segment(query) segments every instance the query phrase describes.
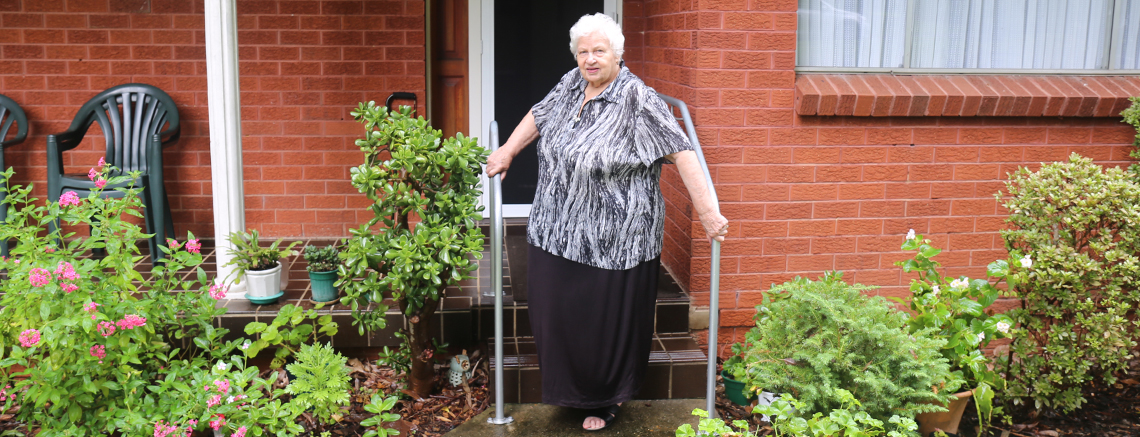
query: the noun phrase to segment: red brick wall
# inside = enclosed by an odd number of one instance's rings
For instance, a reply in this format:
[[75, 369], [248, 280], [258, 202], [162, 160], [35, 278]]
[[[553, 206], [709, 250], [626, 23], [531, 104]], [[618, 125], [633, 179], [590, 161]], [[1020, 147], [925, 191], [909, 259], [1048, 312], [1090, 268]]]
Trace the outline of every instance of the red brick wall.
[[[632, 70], [657, 89], [685, 99], [690, 105], [720, 195], [722, 212], [731, 221], [729, 239], [723, 244], [720, 295], [722, 324], [721, 346], [743, 338], [764, 290], [798, 275], [814, 278], [826, 270], [845, 270], [845, 279], [878, 286], [880, 295], [905, 296], [910, 279], [892, 264], [907, 256], [898, 250], [908, 229], [927, 235], [946, 251], [938, 257], [952, 275], [984, 276], [985, 265], [1006, 253], [999, 232], [1006, 214], [994, 198], [1007, 174], [1018, 167], [1065, 159], [1073, 151], [1109, 165], [1125, 164], [1134, 131], [1117, 118], [911, 117], [800, 117], [793, 112], [797, 1], [793, 0], [626, 0], [627, 31], [645, 32], [633, 39], [642, 45], [626, 47]], [[665, 177], [664, 190], [673, 205], [669, 213], [665, 262], [692, 293], [696, 305], [707, 305], [709, 296], [709, 249], [691, 212], [676, 173]]]
[[[393, 91], [415, 91], [423, 111], [425, 83], [425, 29], [423, 1], [256, 1], [238, 0], [238, 16], [245, 188], [248, 226], [259, 228], [267, 236], [343, 236], [371, 215], [359, 213], [366, 202], [348, 182], [348, 169], [360, 163], [360, 155], [353, 142], [362, 130], [348, 113], [359, 101], [383, 101]], [[33, 129], [28, 141], [6, 151], [5, 164], [17, 168], [14, 183], [36, 182], [39, 194], [45, 193], [45, 135], [65, 130], [79, 107], [100, 90], [122, 83], [141, 82], [159, 86], [174, 98], [183, 121], [182, 141], [163, 155], [177, 231], [213, 236], [203, 4], [201, 0], [0, 0], [0, 92], [18, 101], [27, 112]], [[90, 139], [76, 152], [64, 153], [69, 172], [84, 173], [101, 156], [100, 145]]]

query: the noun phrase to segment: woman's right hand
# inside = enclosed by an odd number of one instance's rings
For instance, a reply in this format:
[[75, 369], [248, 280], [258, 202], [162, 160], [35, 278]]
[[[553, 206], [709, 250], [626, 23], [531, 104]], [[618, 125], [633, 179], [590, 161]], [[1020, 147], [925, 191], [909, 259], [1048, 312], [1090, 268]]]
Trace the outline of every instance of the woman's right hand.
[[492, 177], [498, 174], [502, 174], [501, 180], [505, 180], [507, 171], [508, 167], [509, 168], [513, 158], [512, 154], [504, 147], [500, 147], [489, 156], [485, 170], [488, 177]]

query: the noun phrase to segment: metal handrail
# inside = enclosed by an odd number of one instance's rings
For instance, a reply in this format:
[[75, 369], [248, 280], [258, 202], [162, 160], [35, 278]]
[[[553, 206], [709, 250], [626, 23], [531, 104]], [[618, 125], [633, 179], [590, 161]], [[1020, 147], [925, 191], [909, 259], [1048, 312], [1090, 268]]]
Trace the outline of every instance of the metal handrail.
[[[490, 179], [489, 201], [491, 205], [490, 218], [491, 272], [491, 287], [494, 292], [494, 326], [495, 342], [494, 346], [495, 366], [495, 416], [487, 418], [489, 423], [499, 425], [513, 423], [513, 418], [504, 415], [503, 368], [503, 287], [502, 283], [503, 259], [503, 226], [501, 188], [501, 172]], [[489, 134], [490, 150], [494, 153], [499, 147], [499, 137], [497, 121], [491, 121]]]
[[[721, 243], [714, 239], [712, 243], [711, 254], [710, 303], [707, 374], [706, 389], [706, 410], [711, 418], [716, 417], [715, 404], [716, 366], [719, 319], [719, 280]], [[719, 213], [719, 203], [709, 169], [698, 140], [694, 126], [686, 104], [678, 99], [658, 93], [659, 97], [670, 105], [679, 109], [681, 116], [676, 119], [683, 122], [687, 134], [700, 163], [715, 210]]]

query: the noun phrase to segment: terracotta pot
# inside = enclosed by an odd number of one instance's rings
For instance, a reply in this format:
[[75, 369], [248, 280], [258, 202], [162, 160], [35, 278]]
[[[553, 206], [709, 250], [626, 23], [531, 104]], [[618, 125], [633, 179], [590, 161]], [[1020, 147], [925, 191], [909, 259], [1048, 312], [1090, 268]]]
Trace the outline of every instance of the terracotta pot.
[[957, 433], [960, 421], [966, 406], [972, 397], [973, 390], [955, 393], [955, 397], [946, 408], [950, 411], [944, 412], [926, 413], [917, 415], [915, 419], [918, 423], [920, 436], [925, 437], [929, 436], [932, 431], [940, 430], [949, 433]]

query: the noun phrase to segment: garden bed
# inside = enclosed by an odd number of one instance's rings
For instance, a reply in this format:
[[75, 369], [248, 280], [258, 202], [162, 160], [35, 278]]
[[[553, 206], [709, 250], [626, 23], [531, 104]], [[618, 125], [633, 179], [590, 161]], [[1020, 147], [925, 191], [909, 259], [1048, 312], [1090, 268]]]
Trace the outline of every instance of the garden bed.
[[[1012, 425], [996, 423], [990, 430], [990, 435], [1001, 436], [1007, 431], [1011, 437], [1053, 437], [1060, 436], [1083, 437], [1128, 437], [1140, 435], [1140, 360], [1133, 360], [1130, 364], [1130, 370], [1114, 385], [1092, 384], [1084, 390], [1088, 403], [1081, 409], [1067, 415], [1051, 412], [1040, 414], [1027, 408], [1013, 412]], [[756, 415], [750, 414], [751, 408], [733, 404], [724, 394], [723, 383], [717, 386], [716, 408], [719, 415], [727, 421], [736, 420], [747, 420], [753, 429], [760, 429], [759, 436], [772, 435], [772, 429]], [[960, 429], [960, 437], [976, 437], [978, 420], [972, 401], [964, 413]]]

